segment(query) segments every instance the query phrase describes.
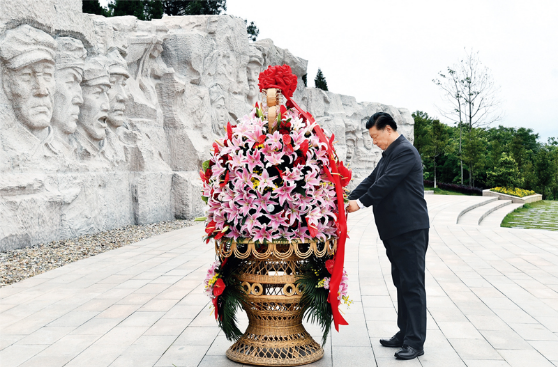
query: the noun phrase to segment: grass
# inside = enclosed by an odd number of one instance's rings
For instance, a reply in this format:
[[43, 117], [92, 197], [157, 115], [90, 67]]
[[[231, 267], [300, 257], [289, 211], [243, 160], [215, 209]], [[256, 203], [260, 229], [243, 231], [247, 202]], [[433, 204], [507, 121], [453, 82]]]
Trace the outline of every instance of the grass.
[[447, 195], [467, 195], [462, 193], [448, 190], [440, 189], [442, 188], [425, 187], [424, 190], [427, 191], [434, 191], [434, 194]]
[[558, 231], [558, 201], [545, 200], [526, 204], [522, 207], [518, 208], [506, 216], [501, 223], [501, 227], [533, 229], [540, 229]]

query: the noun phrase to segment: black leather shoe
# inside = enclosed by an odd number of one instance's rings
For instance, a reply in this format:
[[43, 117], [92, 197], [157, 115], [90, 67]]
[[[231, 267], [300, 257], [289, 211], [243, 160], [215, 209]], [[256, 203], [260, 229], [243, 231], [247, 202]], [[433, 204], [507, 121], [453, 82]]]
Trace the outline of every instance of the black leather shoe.
[[379, 340], [382, 346], [383, 345], [385, 347], [402, 347], [403, 343], [403, 341], [399, 340], [395, 335], [389, 339], [381, 339]]
[[397, 359], [406, 360], [408, 360], [416, 358], [416, 357], [424, 355], [424, 350], [417, 350], [410, 346], [404, 346], [404, 347], [394, 354]]

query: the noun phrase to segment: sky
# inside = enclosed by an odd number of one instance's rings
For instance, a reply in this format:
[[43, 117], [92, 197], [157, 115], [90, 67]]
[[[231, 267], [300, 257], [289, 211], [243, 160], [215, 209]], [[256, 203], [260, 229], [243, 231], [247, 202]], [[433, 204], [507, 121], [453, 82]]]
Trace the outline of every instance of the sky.
[[477, 51], [481, 61], [490, 71], [499, 90], [497, 96], [501, 103], [502, 120], [494, 125], [531, 128], [540, 135], [541, 142], [546, 142], [548, 137], [558, 137], [558, 20], [558, 1], [484, 1], [440, 1], [310, 0], [227, 0], [227, 14], [235, 15], [256, 23], [260, 31], [258, 39], [271, 38], [278, 47], [289, 49], [294, 55], [308, 60], [308, 86], [313, 87], [317, 69], [321, 67], [331, 92], [355, 96], [358, 101], [380, 102], [413, 111], [421, 110], [449, 124], [440, 114], [438, 107], [444, 108], [440, 90], [432, 81], [438, 73], [459, 62], [466, 54], [465, 49]]

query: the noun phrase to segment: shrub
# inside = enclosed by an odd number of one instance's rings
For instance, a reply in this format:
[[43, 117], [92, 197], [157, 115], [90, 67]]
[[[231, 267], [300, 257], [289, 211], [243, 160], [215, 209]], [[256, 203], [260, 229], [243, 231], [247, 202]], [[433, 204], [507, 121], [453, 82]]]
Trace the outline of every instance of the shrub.
[[[482, 195], [483, 188], [472, 187], [456, 184], [441, 183], [437, 183], [437, 187], [442, 189], [449, 190], [469, 195]], [[424, 180], [424, 185], [430, 187], [434, 187], [434, 182], [429, 180]]]

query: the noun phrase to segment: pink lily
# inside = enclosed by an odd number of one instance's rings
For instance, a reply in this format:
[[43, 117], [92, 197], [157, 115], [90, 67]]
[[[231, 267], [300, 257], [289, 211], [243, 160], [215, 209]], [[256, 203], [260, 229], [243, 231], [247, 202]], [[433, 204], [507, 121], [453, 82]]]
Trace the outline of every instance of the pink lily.
[[274, 189], [275, 187], [274, 182], [273, 184], [273, 179], [277, 178], [277, 176], [272, 176], [270, 177], [268, 172], [264, 169], [261, 175], [259, 175], [255, 174], [254, 176], [259, 180], [258, 191], [261, 193], [264, 189], [268, 187]]

